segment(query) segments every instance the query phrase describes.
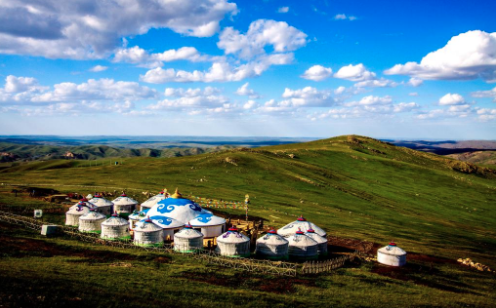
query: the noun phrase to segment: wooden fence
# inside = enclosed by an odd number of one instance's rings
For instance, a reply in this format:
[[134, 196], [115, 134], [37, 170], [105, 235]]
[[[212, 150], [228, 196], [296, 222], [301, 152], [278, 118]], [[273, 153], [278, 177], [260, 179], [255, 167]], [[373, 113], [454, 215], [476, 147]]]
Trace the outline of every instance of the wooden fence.
[[346, 255], [332, 259], [321, 261], [308, 261], [304, 263], [302, 267], [300, 272], [303, 274], [317, 274], [325, 272], [329, 272], [333, 270], [337, 269], [345, 265], [346, 262], [355, 258], [355, 254], [350, 255]]

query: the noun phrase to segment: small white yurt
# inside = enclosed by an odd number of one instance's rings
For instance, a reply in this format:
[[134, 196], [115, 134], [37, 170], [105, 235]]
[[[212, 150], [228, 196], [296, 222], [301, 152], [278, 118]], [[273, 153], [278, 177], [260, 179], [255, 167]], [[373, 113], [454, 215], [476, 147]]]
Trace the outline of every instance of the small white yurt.
[[79, 224], [79, 218], [83, 215], [89, 212], [92, 207], [93, 209], [93, 205], [85, 198], [82, 199], [76, 204], [69, 208], [69, 209], [66, 213], [66, 220], [65, 225], [72, 226], [78, 226]]
[[89, 212], [79, 217], [79, 231], [84, 232], [100, 233], [101, 231], [101, 224], [105, 221], [107, 217], [103, 214], [98, 212], [96, 208], [92, 208]]
[[161, 246], [163, 243], [162, 228], [154, 223], [150, 218], [146, 218], [136, 224], [134, 231], [134, 244], [138, 246]]
[[277, 231], [280, 235], [284, 237], [288, 237], [293, 235], [299, 230], [307, 230], [312, 229], [319, 235], [323, 237], [326, 237], [326, 232], [322, 229], [311, 222], [307, 221], [303, 216], [300, 216], [297, 220], [290, 223], [283, 227]]
[[289, 242], [283, 237], [277, 234], [276, 230], [271, 229], [266, 235], [259, 238], [256, 242], [256, 252], [257, 256], [258, 256], [274, 260], [282, 260], [288, 258], [288, 252]]
[[204, 210], [197, 204], [189, 199], [183, 198], [176, 188], [176, 192], [168, 198], [158, 202], [153, 208], [149, 210], [148, 214], [150, 217], [157, 216], [165, 216], [174, 219], [183, 223], [184, 224], [195, 219], [199, 215], [203, 213], [209, 213]]
[[111, 217], [104, 221], [101, 225], [101, 238], [103, 239], [118, 240], [116, 239], [122, 240], [131, 239], [130, 235], [128, 223], [126, 219], [119, 217], [117, 213], [114, 213]]
[[98, 212], [99, 212], [107, 216], [110, 216], [113, 212], [113, 204], [111, 201], [104, 198], [99, 194], [95, 194], [91, 200], [91, 203], [95, 205], [97, 208]]
[[206, 212], [199, 215], [194, 219], [189, 222], [195, 228], [201, 228], [201, 232], [205, 238], [211, 238], [216, 237], [220, 235], [224, 232], [225, 228], [226, 221], [224, 218], [216, 216], [211, 213]]
[[148, 210], [140, 211], [134, 210], [134, 212], [130, 215], [128, 217], [129, 225], [129, 229], [132, 231], [134, 228], [137, 222], [146, 218]]
[[377, 260], [379, 263], [391, 266], [404, 266], [406, 263], [407, 252], [400, 248], [393, 241], [386, 246], [378, 249], [377, 256]]
[[114, 211], [115, 211], [119, 214], [129, 215], [130, 214], [135, 210], [138, 204], [139, 203], [135, 200], [129, 197], [124, 193], [122, 195], [112, 201], [114, 205]]
[[88, 194], [86, 197], [86, 199], [90, 200], [93, 199], [93, 195], [92, 194]]
[[191, 253], [199, 250], [203, 250], [203, 239], [204, 237], [202, 233], [197, 230], [193, 229], [191, 225], [187, 224], [179, 232], [175, 233], [174, 238], [174, 250], [184, 253]]
[[163, 189], [160, 193], [150, 198], [141, 204], [141, 211], [145, 210], [146, 209], [150, 209], [154, 207], [157, 203], [165, 199], [166, 199], [166, 194], [164, 190]]
[[306, 235], [299, 229], [294, 235], [287, 238], [289, 243], [289, 247], [288, 252], [289, 258], [296, 260], [310, 260], [318, 258], [318, 243], [314, 240]]
[[185, 224], [173, 218], [161, 215], [155, 215], [153, 216], [148, 216], [155, 224], [162, 228], [162, 234], [164, 241], [173, 241], [174, 237], [174, 234], [182, 228]]
[[315, 232], [313, 229], [310, 229], [304, 234], [316, 241], [318, 245], [318, 252], [320, 256], [326, 256], [328, 253], [328, 243], [327, 238], [321, 236], [316, 233]]
[[236, 227], [230, 227], [228, 231], [221, 235], [216, 238], [217, 244], [216, 252], [223, 256], [234, 257], [250, 257], [250, 239], [245, 235], [240, 233]]

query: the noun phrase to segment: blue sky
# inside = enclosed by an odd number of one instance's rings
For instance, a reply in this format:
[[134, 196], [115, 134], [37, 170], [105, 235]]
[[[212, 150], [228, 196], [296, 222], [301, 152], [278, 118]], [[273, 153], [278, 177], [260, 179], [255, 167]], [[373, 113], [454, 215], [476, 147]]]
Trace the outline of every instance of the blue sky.
[[478, 139], [496, 139], [496, 2], [492, 1], [353, 1], [287, 1], [167, 0], [157, 1], [117, 0], [109, 1], [87, 0], [64, 3], [54, 0], [6, 1], [0, 3], [0, 129], [3, 134], [116, 135], [298, 136], [323, 137], [352, 133], [381, 138]]

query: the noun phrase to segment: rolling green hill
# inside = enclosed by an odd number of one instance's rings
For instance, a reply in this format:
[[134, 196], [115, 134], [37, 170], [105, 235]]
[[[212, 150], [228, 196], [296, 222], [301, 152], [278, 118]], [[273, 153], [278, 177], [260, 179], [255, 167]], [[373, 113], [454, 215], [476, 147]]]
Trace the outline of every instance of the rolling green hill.
[[[134, 157], [124, 159], [122, 165], [92, 165], [88, 162], [59, 160], [0, 165], [0, 182], [50, 186], [62, 191], [94, 192], [94, 188], [72, 187], [63, 185], [95, 185], [127, 189], [154, 190], [179, 187], [183, 194], [219, 199], [242, 201], [246, 192], [251, 195], [250, 215], [264, 218], [270, 226], [281, 227], [300, 215], [326, 229], [328, 234], [373, 241], [383, 245], [392, 239], [412, 255], [421, 254], [453, 260], [467, 257], [495, 268], [496, 234], [496, 171], [475, 165], [428, 153], [420, 152], [361, 136], [342, 136], [313, 142], [248, 149], [233, 149], [215, 153], [171, 158]], [[454, 285], [472, 290], [480, 288], [481, 306], [489, 306], [495, 295], [488, 295], [494, 280], [483, 274], [462, 272], [448, 263], [432, 270], [425, 276], [416, 277], [446, 287]], [[342, 270], [341, 274], [352, 280], [334, 280], [350, 288], [357, 283], [361, 285], [364, 279], [380, 279], [368, 268]], [[423, 295], [443, 298], [442, 302], [436, 301], [436, 306], [446, 307], [459, 306], [461, 302], [449, 302], [451, 291], [434, 292], [433, 288], [422, 289]], [[402, 288], [410, 283], [393, 281], [398, 285], [390, 284], [384, 294], [408, 291]], [[327, 285], [331, 297], [337, 294], [347, 297], [353, 292]], [[346, 302], [352, 306], [374, 306], [374, 303], [356, 301]], [[16, 202], [13, 198], [0, 195], [0, 203]], [[217, 209], [226, 214], [241, 214], [236, 210]], [[433, 304], [419, 299], [412, 306]]]
[[496, 166], [496, 151], [474, 151], [476, 152], [471, 152], [456, 154], [447, 155], [448, 157], [462, 161], [481, 165]]

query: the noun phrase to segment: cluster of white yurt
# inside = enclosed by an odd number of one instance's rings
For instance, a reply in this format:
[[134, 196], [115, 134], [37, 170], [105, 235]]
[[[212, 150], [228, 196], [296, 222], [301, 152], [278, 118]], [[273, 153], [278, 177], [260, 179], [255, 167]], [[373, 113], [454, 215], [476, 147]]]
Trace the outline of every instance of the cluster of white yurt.
[[234, 257], [246, 257], [250, 256], [250, 238], [243, 234], [239, 232], [236, 227], [230, 227], [228, 231], [221, 235], [216, 238], [217, 246], [215, 251], [219, 254], [223, 256]]
[[318, 258], [318, 243], [310, 237], [306, 235], [303, 231], [299, 230], [292, 236], [287, 237], [289, 244], [288, 254], [290, 259], [297, 260], [310, 260]]
[[101, 229], [101, 224], [105, 221], [107, 217], [103, 214], [99, 212], [98, 212], [96, 208], [91, 208], [89, 212], [79, 217], [79, 225], [78, 227], [79, 231], [84, 232], [100, 233]]
[[151, 197], [141, 204], [141, 208], [140, 209], [141, 211], [153, 208], [157, 203], [165, 199], [166, 199], [166, 192], [167, 191], [163, 190], [158, 194], [156, 195]]
[[303, 216], [300, 216], [297, 220], [290, 223], [283, 227], [277, 231], [278, 234], [284, 237], [288, 237], [293, 235], [298, 231], [304, 230], [308, 230], [312, 229], [317, 234], [322, 237], [326, 237], [326, 232], [322, 229], [316, 225], [311, 222], [307, 221]]
[[124, 193], [123, 194], [112, 201], [114, 205], [114, 211], [115, 211], [119, 214], [129, 215], [130, 214], [135, 210], [138, 203], [137, 201], [129, 197]]
[[130, 235], [128, 221], [121, 217], [120, 218], [116, 212], [110, 217], [101, 224], [101, 239], [118, 240], [122, 240], [131, 239]]
[[186, 253], [191, 253], [199, 250], [203, 250], [203, 239], [204, 237], [202, 233], [197, 230], [193, 229], [191, 225], [187, 224], [179, 232], [175, 233], [174, 238], [174, 250], [179, 252]]
[[111, 201], [104, 198], [99, 194], [97, 192], [96, 194], [92, 196], [91, 202], [97, 209], [97, 211], [107, 216], [107, 217], [111, 215], [113, 212], [113, 205], [114, 205]]
[[189, 223], [195, 228], [200, 228], [202, 233], [205, 238], [211, 238], [216, 237], [223, 233], [225, 229], [226, 221], [224, 218], [216, 216], [211, 213], [206, 212], [199, 215]]
[[256, 254], [257, 256], [274, 260], [282, 260], [288, 258], [288, 254], [289, 242], [285, 238], [278, 234], [277, 234], [276, 230], [272, 229], [268, 231], [268, 233], [261, 237], [256, 241]]
[[406, 263], [406, 255], [407, 255], [406, 251], [398, 247], [395, 242], [391, 242], [386, 246], [378, 249], [377, 254], [377, 260], [379, 263], [391, 266], [404, 266]]
[[79, 218], [90, 211], [90, 209], [94, 208], [94, 205], [91, 203], [85, 198], [83, 198], [77, 203], [71, 207], [69, 209], [66, 213], [66, 218], [65, 225], [72, 226], [78, 226], [79, 224]]
[[318, 245], [318, 254], [321, 256], [326, 256], [328, 253], [328, 242], [327, 238], [321, 236], [316, 233], [315, 232], [313, 229], [309, 229], [305, 234], [306, 235], [314, 240]]
[[138, 246], [159, 246], [163, 243], [162, 228], [154, 223], [149, 217], [145, 219], [140, 221], [136, 225], [134, 231], [134, 244]]

